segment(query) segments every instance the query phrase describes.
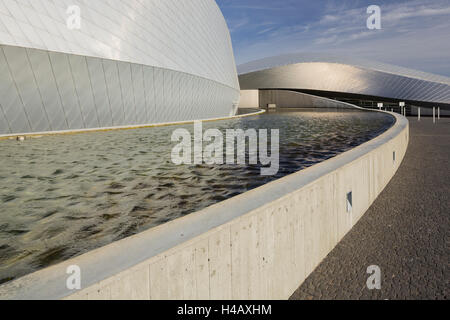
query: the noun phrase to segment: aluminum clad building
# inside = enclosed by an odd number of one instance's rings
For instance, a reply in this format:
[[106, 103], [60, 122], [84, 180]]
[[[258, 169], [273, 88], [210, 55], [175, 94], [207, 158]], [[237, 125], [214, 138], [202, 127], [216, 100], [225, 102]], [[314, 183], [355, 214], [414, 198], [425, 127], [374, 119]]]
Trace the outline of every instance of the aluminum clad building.
[[359, 58], [334, 56], [321, 54], [289, 54], [260, 60], [239, 66], [239, 82], [242, 90], [265, 89], [282, 89], [297, 90], [319, 94], [328, 92], [337, 95], [356, 95], [360, 97], [381, 98], [404, 101], [414, 104], [429, 106], [439, 106], [450, 110], [450, 78], [390, 65], [368, 61]]
[[[239, 87], [229, 31], [222, 13], [214, 0], [0, 0], [0, 135], [140, 125], [230, 116], [234, 114], [239, 100]], [[79, 22], [79, 27], [68, 24], [69, 19]]]

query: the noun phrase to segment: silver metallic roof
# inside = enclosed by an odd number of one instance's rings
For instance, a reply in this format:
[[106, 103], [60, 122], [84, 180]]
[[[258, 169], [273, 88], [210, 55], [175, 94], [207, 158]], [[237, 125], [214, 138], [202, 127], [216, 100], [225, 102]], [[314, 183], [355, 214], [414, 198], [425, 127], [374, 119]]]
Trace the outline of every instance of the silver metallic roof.
[[[239, 88], [230, 35], [226, 22], [219, 8], [214, 0], [71, 0], [0, 0], [0, 44], [108, 59], [158, 67], [190, 74], [219, 82], [235, 89]], [[74, 14], [68, 9], [76, 5], [80, 10], [80, 29], [68, 29], [68, 21]]]
[[389, 64], [364, 59], [360, 57], [318, 53], [294, 53], [290, 54], [282, 55], [257, 60], [238, 66], [238, 75], [277, 67], [300, 63], [315, 62], [324, 62], [342, 64], [383, 72], [428, 81], [442, 83], [450, 85], [450, 77], [443, 76], [420, 71]]
[[238, 67], [241, 89], [299, 89], [338, 92], [364, 95], [423, 102], [445, 104], [450, 104], [450, 78], [396, 66], [366, 60], [359, 58], [336, 56], [320, 54], [290, 54], [281, 56], [267, 58], [245, 64]]

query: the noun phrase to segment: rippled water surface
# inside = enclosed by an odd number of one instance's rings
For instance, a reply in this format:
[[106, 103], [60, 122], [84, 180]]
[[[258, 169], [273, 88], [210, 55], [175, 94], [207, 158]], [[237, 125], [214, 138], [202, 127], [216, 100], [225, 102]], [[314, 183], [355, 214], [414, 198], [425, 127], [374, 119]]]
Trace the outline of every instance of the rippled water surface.
[[192, 125], [79, 134], [47, 137], [20, 142], [0, 140], [0, 283], [10, 280], [196, 211], [330, 158], [374, 138], [393, 124], [393, 118], [384, 114], [355, 111], [309, 111], [305, 110], [273, 113], [239, 119], [204, 123], [204, 129], [217, 128], [222, 130], [235, 128], [280, 129], [280, 169], [277, 175], [272, 177], [261, 177], [259, 165], [175, 166], [171, 161], [171, 151], [174, 145], [170, 140], [173, 130], [183, 126], [193, 132]]

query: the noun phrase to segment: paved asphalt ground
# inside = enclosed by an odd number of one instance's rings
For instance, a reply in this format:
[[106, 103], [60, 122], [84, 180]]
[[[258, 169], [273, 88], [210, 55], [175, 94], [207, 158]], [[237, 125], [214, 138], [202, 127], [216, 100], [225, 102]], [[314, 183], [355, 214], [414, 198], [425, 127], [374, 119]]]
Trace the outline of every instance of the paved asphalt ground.
[[[390, 183], [363, 217], [293, 295], [291, 299], [424, 299], [450, 299], [450, 275], [448, 267], [450, 262], [450, 119], [442, 119], [434, 126], [431, 118], [422, 118], [421, 123], [415, 118], [409, 118], [411, 135], [409, 147], [405, 158], [399, 170]], [[381, 290], [367, 290], [366, 282], [369, 276], [366, 272], [369, 265], [378, 265], [381, 269], [382, 275]]]

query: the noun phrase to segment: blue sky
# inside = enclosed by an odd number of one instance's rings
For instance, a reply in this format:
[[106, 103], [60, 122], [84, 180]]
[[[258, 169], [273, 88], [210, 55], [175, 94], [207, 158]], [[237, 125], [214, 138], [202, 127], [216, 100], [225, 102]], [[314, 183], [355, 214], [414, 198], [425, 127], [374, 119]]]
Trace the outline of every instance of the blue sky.
[[[447, 76], [450, 76], [450, 0], [408, 0], [404, 1], [350, 0], [217, 0], [230, 28], [237, 65], [250, 61], [285, 53], [300, 52], [330, 52], [347, 55], [355, 55], [365, 58]], [[368, 15], [366, 11], [369, 5], [379, 5], [381, 9], [382, 30], [369, 30], [366, 25]]]

